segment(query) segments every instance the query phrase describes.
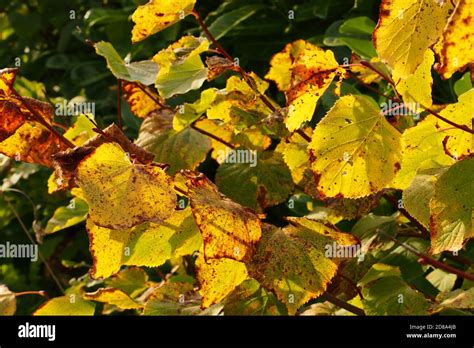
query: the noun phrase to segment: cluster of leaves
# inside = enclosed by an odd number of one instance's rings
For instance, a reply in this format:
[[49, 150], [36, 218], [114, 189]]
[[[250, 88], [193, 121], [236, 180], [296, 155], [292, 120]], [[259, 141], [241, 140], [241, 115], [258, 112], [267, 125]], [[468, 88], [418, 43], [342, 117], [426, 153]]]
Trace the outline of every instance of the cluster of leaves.
[[[271, 58], [264, 78], [243, 68], [243, 59], [234, 59], [218, 41], [264, 8], [260, 2], [227, 1], [203, 21], [196, 9], [196, 0], [151, 0], [133, 11], [131, 41], [138, 44], [193, 17], [205, 34], [201, 36], [188, 34], [139, 61], [123, 58], [112, 42], [100, 41], [92, 44], [118, 82], [118, 90], [141, 126], [134, 142], [122, 131], [121, 107], [118, 122], [102, 129], [92, 115], [80, 114], [70, 126], [58, 131], [51, 105], [17, 92], [16, 69], [0, 70], [0, 152], [17, 161], [42, 165], [52, 170], [47, 189], [50, 195], [67, 194], [71, 202], [52, 211], [44, 229], [36, 219], [33, 226], [38, 242], [55, 240], [58, 235], [72, 236], [71, 228], [86, 225], [90, 260], [60, 260], [62, 266], [79, 272], [60, 297], [50, 299], [34, 310], [34, 315], [88, 315], [127, 311], [149, 315], [184, 314], [266, 315], [321, 314], [418, 315], [438, 313], [470, 314], [474, 307], [472, 282], [474, 198], [473, 120], [474, 92], [469, 71], [461, 75], [473, 62], [472, 1], [382, 1], [377, 26], [369, 17], [351, 16], [330, 26], [323, 37], [282, 43], [283, 48]], [[288, 10], [289, 20], [303, 20], [309, 9], [325, 20], [331, 6], [312, 3]], [[15, 183], [29, 175], [20, 171], [19, 177], [3, 184], [9, 222], [19, 217], [11, 196]], [[16, 293], [1, 285], [0, 314], [14, 314], [16, 309]], [[438, 102], [443, 80], [455, 81], [456, 101]], [[230, 159], [237, 153], [255, 157], [255, 165]], [[72, 239], [65, 238], [58, 243], [65, 249]], [[79, 273], [85, 266], [90, 268], [86, 275]], [[339, 250], [359, 250], [355, 255]]]

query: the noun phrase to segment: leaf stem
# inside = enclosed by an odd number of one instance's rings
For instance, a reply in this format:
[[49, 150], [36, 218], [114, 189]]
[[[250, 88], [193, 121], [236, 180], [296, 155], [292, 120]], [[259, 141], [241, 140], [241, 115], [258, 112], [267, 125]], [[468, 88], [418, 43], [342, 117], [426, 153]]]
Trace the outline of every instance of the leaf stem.
[[194, 122], [190, 124], [190, 127], [198, 132], [211, 138], [215, 140], [232, 149], [235, 149], [235, 145], [232, 144], [220, 138], [213, 134], [202, 129], [197, 127], [196, 122], [195, 120]]
[[122, 91], [122, 81], [121, 79], [117, 79], [117, 88], [118, 86], [117, 95], [117, 111], [118, 127], [122, 130], [123, 130], [122, 115], [121, 107]]
[[400, 97], [397, 91], [395, 83], [391, 78], [379, 70], [375, 67], [369, 62], [361, 59], [360, 64], [363, 66], [371, 70], [380, 76], [391, 85], [395, 94], [398, 100], [399, 99], [400, 101]]

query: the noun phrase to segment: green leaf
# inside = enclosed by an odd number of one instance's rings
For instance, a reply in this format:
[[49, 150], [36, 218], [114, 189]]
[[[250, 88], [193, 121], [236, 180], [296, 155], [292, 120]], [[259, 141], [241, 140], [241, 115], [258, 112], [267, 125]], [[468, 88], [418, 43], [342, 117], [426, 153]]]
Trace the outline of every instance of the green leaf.
[[287, 311], [284, 305], [280, 303], [274, 295], [263, 288], [260, 285], [255, 279], [248, 279], [241, 284], [226, 298], [224, 306], [224, 315], [286, 315]]
[[248, 18], [254, 15], [254, 14], [263, 7], [260, 5], [247, 5], [232, 11], [226, 12], [220, 16], [209, 25], [208, 28], [212, 35], [218, 40], [226, 35], [230, 31]]
[[471, 74], [468, 70], [458, 81], [455, 82], [454, 86], [454, 90], [457, 96], [459, 97], [459, 96], [473, 88], [473, 86], [471, 80]]
[[258, 153], [254, 151], [242, 148], [238, 148], [225, 153], [221, 153], [223, 160], [216, 174], [216, 182], [221, 192], [237, 202], [252, 208], [262, 210], [268, 207], [281, 203], [290, 195], [293, 190], [294, 186], [291, 174], [282, 158], [270, 151]]
[[202, 91], [199, 99], [193, 103], [184, 103], [183, 107], [176, 112], [173, 119], [173, 130], [180, 131], [187, 127], [205, 113], [206, 111], [214, 101], [217, 95], [217, 89], [212, 88]]
[[137, 296], [142, 292], [148, 287], [148, 276], [146, 272], [142, 269], [137, 267], [130, 267], [123, 270], [114, 276], [105, 280], [105, 285], [108, 287], [117, 289], [121, 290], [133, 298]]
[[57, 208], [53, 215], [46, 226], [45, 231], [47, 234], [54, 233], [61, 230], [65, 229], [78, 224], [86, 220], [89, 208], [86, 202], [79, 198], [73, 198], [68, 206], [62, 207]]
[[367, 315], [427, 315], [429, 305], [424, 296], [404, 282], [397, 267], [377, 263], [373, 265], [366, 275], [359, 281], [359, 285], [362, 286], [362, 291], [364, 298], [362, 302]]
[[94, 278], [107, 277], [119, 272], [121, 265], [129, 265], [153, 267], [158, 267], [173, 257], [177, 257], [191, 254], [202, 246], [202, 239], [191, 215], [191, 209], [188, 208], [184, 210], [176, 211], [162, 224], [145, 223], [126, 230], [113, 230], [97, 226], [88, 220], [87, 225], [90, 241], [90, 248], [94, 263], [90, 274]]
[[150, 85], [154, 82], [159, 70], [158, 64], [152, 61], [143, 61], [126, 64], [112, 45], [112, 44], [102, 41], [94, 45], [97, 53], [106, 59], [109, 70], [119, 79], [120, 79], [132, 82], [140, 82], [146, 85]]
[[124, 310], [131, 309], [141, 309], [143, 306], [133, 300], [129, 295], [122, 291], [117, 289], [109, 288], [101, 288], [96, 291], [92, 293], [86, 293], [83, 295], [85, 299], [93, 301], [106, 303], [117, 307]]
[[430, 228], [432, 244], [431, 252], [435, 254], [445, 251], [456, 251], [460, 250], [467, 239], [474, 237], [473, 221], [474, 217], [473, 211], [474, 207], [474, 172], [474, 158], [468, 158], [451, 166], [438, 180], [435, 186], [435, 193], [430, 202]]
[[206, 159], [207, 154], [211, 149], [211, 143], [210, 138], [189, 127], [177, 131], [171, 128], [171, 120], [166, 118], [161, 113], [147, 118], [142, 124], [136, 144], [155, 154], [155, 162], [170, 164], [169, 173], [173, 174], [182, 169], [195, 169], [200, 163]]
[[273, 292], [279, 300], [286, 304], [289, 314], [294, 314], [305, 303], [323, 293], [331, 280], [337, 272], [339, 262], [337, 258], [326, 258], [326, 249], [336, 243], [341, 246], [348, 246], [356, 244], [357, 240], [351, 235], [339, 232], [335, 229], [318, 222], [303, 218], [288, 218], [291, 224], [283, 229], [277, 228], [268, 224], [262, 234], [262, 238], [256, 253], [248, 267], [250, 276], [258, 281], [266, 289]]

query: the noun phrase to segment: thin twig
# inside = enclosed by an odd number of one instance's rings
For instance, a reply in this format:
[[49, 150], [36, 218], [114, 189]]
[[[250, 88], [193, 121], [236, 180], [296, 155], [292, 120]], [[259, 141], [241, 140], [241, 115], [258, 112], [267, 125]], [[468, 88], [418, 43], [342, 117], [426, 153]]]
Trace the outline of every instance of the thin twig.
[[305, 140], [309, 143], [312, 141], [311, 137], [310, 137], [304, 133], [304, 131], [300, 129], [296, 130], [297, 131], [295, 132], [299, 135]]
[[397, 91], [395, 82], [388, 76], [383, 73], [373, 66], [370, 62], [362, 60], [361, 59], [360, 64], [363, 66], [373, 71], [380, 76], [391, 85], [395, 94], [398, 99], [400, 99], [400, 97]]
[[117, 94], [117, 109], [118, 127], [122, 130], [123, 130], [122, 117], [121, 105], [122, 93], [122, 81], [121, 79], [117, 79], [117, 85], [118, 89]]
[[342, 274], [337, 274], [336, 276], [341, 278], [348, 282], [356, 291], [358, 294], [360, 298], [360, 299], [364, 299], [363, 295], [356, 283], [354, 281]]
[[324, 299], [331, 303], [348, 311], [352, 313], [361, 316], [366, 316], [365, 311], [344, 301], [326, 292], [323, 296]]
[[[206, 25], [202, 19], [199, 13], [195, 10], [193, 10], [192, 14], [195, 18], [201, 28], [204, 32], [208, 38], [214, 45], [221, 54], [227, 59], [234, 62], [234, 58], [223, 48], [208, 29]], [[275, 107], [266, 96], [258, 91], [253, 84], [250, 77], [248, 73], [239, 66], [237, 66], [237, 70], [244, 80], [249, 86], [259, 97], [266, 106], [273, 112], [277, 110]]]
[[424, 235], [429, 237], [430, 236], [430, 232], [420, 223], [413, 217], [403, 208], [398, 206], [398, 202], [391, 196], [387, 194], [383, 194], [382, 197], [386, 199], [395, 209], [399, 211], [417, 227], [423, 234]]
[[421, 260], [424, 263], [443, 270], [447, 272], [455, 274], [465, 279], [469, 280], [474, 281], [474, 274], [470, 274], [462, 271], [432, 258], [429, 256], [420, 252], [412, 246], [399, 241], [395, 238], [388, 234], [384, 232], [378, 232], [385, 236], [404, 248], [409, 251], [418, 256]]
[[[58, 278], [57, 278], [49, 264], [41, 252], [38, 247], [38, 254], [40, 258], [44, 264], [47, 270], [62, 293], [66, 292], [65, 291]], [[10, 208], [18, 221], [24, 232], [30, 241], [33, 245], [37, 245], [33, 239], [28, 232], [28, 230], [22, 220], [18, 213], [14, 207], [10, 202], [9, 200], [5, 200]]]

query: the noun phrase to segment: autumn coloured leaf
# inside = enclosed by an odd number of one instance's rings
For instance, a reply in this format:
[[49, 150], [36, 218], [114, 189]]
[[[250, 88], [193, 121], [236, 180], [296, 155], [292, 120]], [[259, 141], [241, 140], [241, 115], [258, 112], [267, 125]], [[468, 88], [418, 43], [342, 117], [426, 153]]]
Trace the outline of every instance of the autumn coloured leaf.
[[463, 246], [464, 242], [474, 236], [473, 221], [474, 217], [473, 213], [474, 205], [474, 178], [472, 174], [474, 171], [474, 158], [468, 158], [453, 165], [442, 175], [439, 178], [435, 185], [435, 192], [433, 197], [430, 202], [430, 229], [432, 245], [431, 252], [435, 254], [445, 251], [459, 251]]
[[132, 227], [145, 221], [161, 222], [171, 216], [176, 203], [176, 197], [171, 187], [171, 180], [160, 167], [151, 165], [144, 165], [132, 163], [130, 159], [117, 143], [104, 143], [89, 153], [77, 166], [76, 179], [77, 183], [84, 193], [85, 198], [90, 208], [90, 219], [99, 226], [116, 229], [123, 229]]
[[385, 118], [380, 112], [379, 107], [367, 97], [360, 95], [348, 95], [340, 98], [333, 107], [319, 123], [316, 128], [309, 148], [312, 155], [312, 167], [316, 180], [317, 189], [322, 196], [333, 197], [360, 198], [379, 191], [388, 185], [400, 168], [401, 156], [400, 134]]
[[437, 42], [442, 33], [448, 18], [451, 13], [453, 6], [451, 1], [430, 1], [408, 0], [383, 0], [380, 9], [379, 21], [373, 35], [373, 39], [376, 50], [381, 60], [389, 65], [397, 76], [404, 77], [414, 73], [417, 68], [423, 61], [426, 50]]
[[[474, 153], [474, 136], [470, 133], [455, 127], [437, 118], [433, 115], [429, 115], [426, 119], [434, 124], [437, 129], [444, 135], [443, 144], [445, 152], [454, 159], [461, 159]], [[447, 105], [443, 110], [439, 112], [439, 115], [457, 124], [465, 126], [472, 129], [472, 105], [474, 105], [474, 89], [471, 89], [460, 96], [457, 103]]]
[[138, 84], [129, 82], [124, 82], [122, 85], [123, 94], [125, 99], [130, 106], [130, 108], [133, 114], [140, 118], [145, 119], [150, 116], [157, 112], [161, 109], [161, 106], [144, 91], [140, 88]]
[[286, 45], [283, 51], [274, 55], [270, 62], [271, 66], [266, 78], [275, 81], [279, 89], [285, 93], [288, 110], [288, 117], [285, 122], [289, 130], [293, 131], [300, 127], [305, 121], [311, 120], [318, 101], [336, 76], [345, 74], [345, 70], [341, 68], [335, 59], [333, 52], [329, 50], [324, 50], [312, 44], [302, 40], [298, 40], [290, 44]]
[[440, 132], [436, 125], [428, 119], [424, 119], [415, 126], [405, 130], [402, 136], [402, 156], [401, 169], [396, 175], [390, 186], [400, 189], [406, 189], [410, 184], [412, 180], [419, 171], [447, 166], [453, 164], [454, 160], [444, 152], [443, 145], [443, 141], [446, 136], [445, 132]]
[[132, 15], [132, 19], [135, 24], [132, 31], [132, 42], [135, 43], [143, 40], [149, 36], [154, 34], [172, 25], [182, 19], [193, 10], [196, 0], [150, 0], [147, 4], [138, 7]]
[[248, 277], [247, 269], [244, 263], [228, 258], [211, 259], [205, 260], [205, 257], [200, 255], [196, 261], [196, 276], [200, 286], [200, 292], [202, 296], [202, 308], [207, 308], [212, 305], [221, 301]]
[[432, 98], [431, 93], [433, 81], [431, 74], [431, 68], [434, 62], [434, 54], [431, 49], [427, 49], [424, 55], [423, 61], [421, 63], [416, 69], [413, 74], [402, 76], [398, 75], [398, 69], [393, 71], [392, 78], [395, 82], [398, 93], [402, 96], [404, 103], [410, 111], [411, 113], [416, 114], [422, 112], [424, 108], [429, 108], [432, 104]]
[[106, 278], [118, 272], [122, 265], [154, 267], [160, 266], [171, 258], [191, 254], [202, 247], [202, 239], [192, 217], [190, 208], [182, 210], [172, 211], [172, 215], [161, 224], [147, 222], [129, 229], [118, 229], [114, 230], [97, 226], [89, 218], [87, 225], [90, 243], [90, 250], [93, 257], [94, 263], [90, 273], [93, 278]]
[[210, 57], [206, 58], [206, 64], [208, 68], [208, 74], [207, 78], [209, 82], [213, 80], [222, 74], [228, 71], [234, 71], [239, 72], [239, 67], [235, 63], [235, 62], [223, 57], [215, 56]]
[[425, 227], [429, 229], [430, 217], [430, 202], [435, 192], [435, 184], [440, 175], [444, 173], [447, 168], [439, 168], [435, 169], [427, 170], [416, 175], [413, 179], [408, 187], [404, 189], [402, 198], [403, 208], [413, 217]]
[[130, 297], [135, 298], [146, 290], [150, 286], [149, 277], [145, 270], [137, 267], [129, 267], [122, 270], [117, 274], [105, 280], [105, 285], [108, 287], [120, 290], [129, 295]]
[[2, 284], [0, 284], [0, 316], [10, 316], [15, 314], [17, 307], [17, 303], [15, 295], [12, 291], [10, 291], [8, 287]]
[[474, 16], [474, 2], [471, 0], [458, 0], [454, 12], [449, 19], [447, 25], [439, 42], [435, 47], [436, 52], [439, 58], [439, 64], [436, 69], [439, 74], [445, 79], [450, 78], [454, 72], [464, 70], [470, 64], [474, 63], [474, 24], [472, 19]]
[[260, 211], [270, 206], [273, 206], [283, 202], [290, 194], [293, 190], [294, 186], [290, 171], [286, 166], [282, 157], [270, 152], [258, 152], [243, 148], [237, 148], [227, 153], [224, 162], [219, 167], [216, 174], [216, 183], [222, 193], [236, 202]]
[[191, 90], [200, 88], [207, 77], [207, 70], [202, 61], [200, 54], [208, 50], [209, 46], [209, 41], [203, 37], [184, 36], [179, 40], [156, 54], [153, 58], [154, 62], [158, 63], [160, 69], [155, 82], [155, 87], [159, 90], [160, 96], [166, 99], [178, 94], [183, 94]]
[[250, 258], [261, 236], [261, 222], [255, 212], [232, 201], [219, 193], [216, 186], [205, 177], [193, 177], [192, 173], [187, 174], [188, 180], [187, 185], [189, 189], [189, 197], [191, 202], [191, 206], [195, 220], [202, 234], [204, 242], [204, 254], [205, 260], [216, 258], [227, 258], [241, 261]]
[[83, 295], [84, 299], [92, 301], [106, 303], [110, 305], [113, 305], [123, 310], [134, 309], [140, 309], [144, 307], [135, 301], [128, 295], [124, 292], [120, 290], [112, 288], [101, 288], [96, 291], [92, 293], [86, 293]]
[[95, 303], [85, 300], [81, 296], [74, 294], [58, 297], [49, 300], [39, 307], [32, 315], [39, 316], [90, 316], [94, 315], [95, 309]]
[[331, 280], [336, 274], [338, 266], [338, 258], [326, 258], [326, 249], [336, 244], [342, 247], [354, 245], [358, 242], [354, 237], [348, 234], [338, 232], [335, 228], [329, 227], [321, 223], [307, 219], [289, 218], [290, 225], [282, 229], [267, 225], [262, 235], [262, 240], [254, 257], [248, 266], [250, 276], [254, 278], [267, 289], [275, 293], [278, 299], [286, 305], [290, 314], [294, 314], [300, 306], [323, 293]]

